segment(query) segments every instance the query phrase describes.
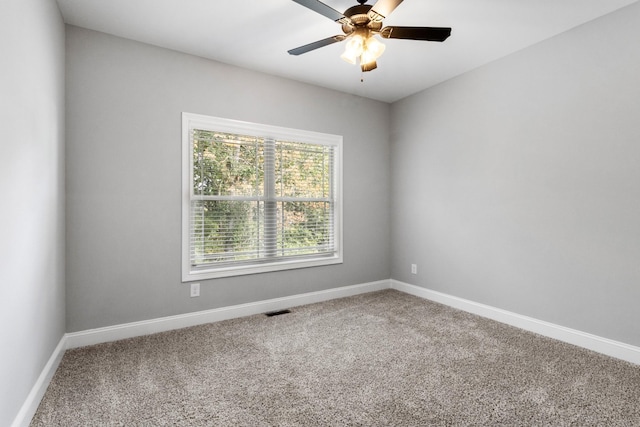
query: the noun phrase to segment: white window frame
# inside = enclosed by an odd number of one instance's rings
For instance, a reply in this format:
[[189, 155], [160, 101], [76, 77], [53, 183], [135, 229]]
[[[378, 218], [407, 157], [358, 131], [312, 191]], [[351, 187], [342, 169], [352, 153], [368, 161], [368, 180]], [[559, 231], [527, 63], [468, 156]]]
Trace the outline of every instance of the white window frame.
[[[182, 117], [182, 281], [186, 282], [285, 270], [339, 264], [343, 262], [342, 196], [343, 192], [342, 185], [343, 178], [342, 165], [342, 136], [314, 132], [227, 119], [183, 112]], [[307, 257], [300, 259], [277, 260], [252, 264], [232, 265], [195, 269], [191, 267], [190, 252], [190, 217], [193, 170], [192, 150], [190, 133], [192, 129], [208, 130], [278, 140], [292, 141], [333, 146], [335, 151], [334, 170], [335, 189], [334, 204], [334, 235], [336, 250], [335, 254], [331, 256]]]

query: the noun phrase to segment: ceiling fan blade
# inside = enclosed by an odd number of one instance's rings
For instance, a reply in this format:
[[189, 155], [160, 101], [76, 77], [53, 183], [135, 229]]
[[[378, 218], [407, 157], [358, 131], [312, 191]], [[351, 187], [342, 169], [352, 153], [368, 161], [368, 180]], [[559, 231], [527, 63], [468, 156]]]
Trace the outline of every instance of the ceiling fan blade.
[[440, 42], [445, 41], [451, 34], [451, 28], [445, 27], [414, 27], [392, 26], [383, 28], [380, 32], [380, 36], [384, 38], [406, 39]]
[[295, 2], [326, 17], [334, 21], [344, 24], [350, 24], [351, 20], [336, 10], [318, 0], [292, 0]]
[[369, 12], [369, 18], [373, 21], [379, 22], [390, 15], [395, 9], [403, 0], [378, 0]]
[[319, 48], [338, 42], [342, 41], [348, 36], [342, 35], [337, 35], [332, 37], [331, 37], [314, 42], [288, 51], [289, 55], [300, 55]]

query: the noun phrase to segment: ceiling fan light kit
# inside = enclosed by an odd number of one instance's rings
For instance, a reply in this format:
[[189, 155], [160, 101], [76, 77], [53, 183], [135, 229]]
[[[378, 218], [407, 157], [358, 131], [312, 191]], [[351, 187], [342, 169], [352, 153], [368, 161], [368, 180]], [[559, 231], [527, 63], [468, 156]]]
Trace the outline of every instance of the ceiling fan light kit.
[[385, 45], [379, 41], [373, 35], [365, 39], [362, 35], [355, 35], [350, 38], [345, 47], [345, 51], [341, 56], [342, 59], [351, 64], [356, 64], [358, 60], [359, 60], [362, 71], [369, 71], [377, 67], [376, 61], [383, 53], [385, 49]]
[[359, 60], [361, 71], [366, 72], [377, 68], [377, 59], [384, 53], [385, 45], [375, 38], [376, 35], [388, 39], [392, 38], [442, 42], [450, 36], [452, 28], [438, 27], [406, 27], [390, 26], [382, 28], [382, 21], [404, 0], [378, 0], [373, 6], [364, 4], [368, 0], [357, 0], [359, 5], [354, 6], [341, 13], [323, 3], [318, 0], [292, 0], [295, 2], [340, 24], [345, 35], [338, 35], [302, 46], [288, 51], [290, 55], [300, 55], [337, 42], [348, 40], [341, 58], [347, 62], [355, 65]]

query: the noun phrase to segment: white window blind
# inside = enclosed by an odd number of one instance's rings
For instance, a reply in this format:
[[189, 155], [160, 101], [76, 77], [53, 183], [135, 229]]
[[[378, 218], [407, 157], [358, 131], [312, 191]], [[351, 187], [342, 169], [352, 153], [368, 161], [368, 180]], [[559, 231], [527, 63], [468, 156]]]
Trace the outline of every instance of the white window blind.
[[213, 118], [185, 114], [183, 121], [183, 138], [187, 138], [188, 176], [188, 204], [183, 220], [183, 280], [244, 274], [341, 262], [340, 204], [339, 159], [341, 138], [333, 136]]

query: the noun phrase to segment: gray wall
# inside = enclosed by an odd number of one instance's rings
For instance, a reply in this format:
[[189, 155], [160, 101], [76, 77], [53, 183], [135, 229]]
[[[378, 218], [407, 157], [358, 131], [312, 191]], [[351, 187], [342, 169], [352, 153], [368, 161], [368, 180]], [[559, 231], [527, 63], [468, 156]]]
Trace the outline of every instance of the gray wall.
[[[389, 149], [388, 145], [389, 105], [382, 103], [257, 73], [200, 58], [75, 27], [67, 27], [67, 308], [67, 331], [71, 332], [373, 281], [389, 278]], [[181, 115], [183, 111], [280, 126], [344, 135], [344, 264], [340, 265], [203, 281], [200, 298], [190, 298], [188, 284], [181, 283], [180, 267], [181, 223]]]
[[[392, 195], [392, 278], [634, 345], [640, 345], [640, 91], [640, 50], [636, 41], [640, 39], [640, 5], [638, 3], [391, 105]], [[418, 275], [410, 275], [410, 263], [418, 263]]]
[[0, 425], [7, 426], [11, 424], [46, 363], [65, 332], [64, 263], [64, 26], [55, 2], [48, 0], [22, 0], [18, 1], [3, 1], [0, 16], [0, 55], [2, 62], [0, 73], [0, 211], [0, 404]]

